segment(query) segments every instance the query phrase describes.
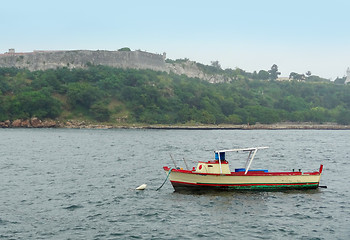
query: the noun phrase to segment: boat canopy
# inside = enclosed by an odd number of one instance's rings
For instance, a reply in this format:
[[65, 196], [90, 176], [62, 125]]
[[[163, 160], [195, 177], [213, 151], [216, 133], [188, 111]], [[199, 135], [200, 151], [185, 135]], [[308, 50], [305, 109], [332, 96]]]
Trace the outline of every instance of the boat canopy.
[[219, 150], [214, 151], [215, 153], [228, 152], [232, 152], [247, 151], [253, 151], [255, 150], [266, 149], [270, 147], [253, 147], [251, 148], [247, 148], [235, 149]]
[[270, 147], [255, 147], [251, 148], [233, 149], [222, 150], [218, 150], [214, 151], [216, 160], [219, 160], [220, 168], [221, 171], [221, 160], [225, 160], [225, 153], [228, 152], [237, 152], [241, 151], [245, 152], [249, 152], [248, 158], [247, 158], [245, 166], [245, 173], [246, 175], [248, 171], [255, 156], [258, 150], [262, 149], [266, 149]]

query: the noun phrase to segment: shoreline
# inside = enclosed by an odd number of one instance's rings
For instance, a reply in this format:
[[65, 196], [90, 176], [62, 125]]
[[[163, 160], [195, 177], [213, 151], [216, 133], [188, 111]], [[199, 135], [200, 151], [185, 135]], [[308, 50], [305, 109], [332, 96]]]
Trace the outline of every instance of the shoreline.
[[149, 129], [182, 130], [308, 130], [306, 129], [315, 130], [350, 130], [350, 125], [339, 125], [331, 123], [324, 124], [302, 123], [279, 123], [275, 124], [267, 124], [245, 125], [247, 124], [241, 125], [229, 125], [225, 124], [221, 125], [199, 125], [193, 126], [171, 125], [153, 125], [141, 127], [145, 129]]
[[29, 120], [24, 120], [18, 119], [11, 122], [8, 120], [0, 123], [0, 128], [44, 128], [89, 129], [152, 129], [175, 130], [304, 130], [308, 129], [321, 130], [350, 130], [350, 125], [339, 125], [335, 123], [328, 123], [318, 124], [309, 122], [299, 123], [288, 122], [271, 124], [262, 124], [258, 123], [254, 125], [244, 124], [237, 125], [229, 124], [221, 124], [217, 125], [211, 124], [199, 124], [193, 125], [179, 124], [175, 125], [163, 124], [155, 124], [153, 125], [137, 123], [133, 124], [112, 124], [108, 123], [102, 124], [91, 123], [83, 121], [72, 120], [64, 121], [50, 119], [41, 121], [39, 118], [33, 118]]

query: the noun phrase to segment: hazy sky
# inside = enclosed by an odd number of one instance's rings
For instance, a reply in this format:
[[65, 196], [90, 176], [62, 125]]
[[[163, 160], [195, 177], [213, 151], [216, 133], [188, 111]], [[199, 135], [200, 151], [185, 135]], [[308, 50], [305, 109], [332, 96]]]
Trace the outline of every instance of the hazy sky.
[[116, 50], [123, 47], [130, 47], [133, 51], [138, 49], [156, 53], [167, 52], [167, 57], [171, 59], [185, 58], [205, 64], [218, 60], [223, 68], [234, 68], [238, 67], [250, 72], [269, 69], [273, 64], [277, 64], [283, 76], [289, 76], [290, 72], [304, 73], [310, 71], [316, 75], [327, 78], [343, 77], [350, 66], [350, 0], [342, 0], [218, 0], [178, 0], [174, 1], [160, 0], [100, 0], [96, 1], [84, 0], [2, 0], [0, 7], [0, 53], [7, 52], [9, 48], [15, 48], [17, 52], [27, 52], [35, 50], [73, 50], [77, 49], [104, 50]]

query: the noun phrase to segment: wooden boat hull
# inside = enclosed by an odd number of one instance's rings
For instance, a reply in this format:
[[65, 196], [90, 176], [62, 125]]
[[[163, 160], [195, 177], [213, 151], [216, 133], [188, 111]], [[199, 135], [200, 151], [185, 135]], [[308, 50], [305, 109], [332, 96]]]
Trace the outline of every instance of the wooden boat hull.
[[272, 172], [268, 173], [262, 172], [249, 172], [245, 174], [242, 172], [233, 172], [230, 174], [209, 174], [197, 173], [194, 171], [175, 169], [171, 169], [165, 166], [164, 169], [167, 174], [171, 171], [169, 178], [172, 185], [176, 191], [187, 190], [203, 189], [226, 190], [274, 190], [297, 189], [315, 189], [319, 187], [319, 185], [322, 169], [318, 172], [300, 173], [302, 172]]

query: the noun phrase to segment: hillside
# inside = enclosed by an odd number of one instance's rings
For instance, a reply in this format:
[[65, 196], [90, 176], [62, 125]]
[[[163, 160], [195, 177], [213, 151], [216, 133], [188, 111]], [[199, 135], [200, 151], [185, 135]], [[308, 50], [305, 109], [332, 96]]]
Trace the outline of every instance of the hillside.
[[[252, 78], [255, 74], [250, 74], [238, 69], [234, 70], [220, 70], [229, 81], [213, 84], [198, 78], [190, 78], [184, 75], [143, 69], [126, 69], [103, 66], [90, 65], [85, 68], [76, 68], [72, 69], [64, 68], [33, 71], [15, 68], [0, 68], [0, 125], [4, 127], [9, 126], [17, 119], [28, 120], [35, 118], [42, 120], [51, 119], [61, 123], [86, 122], [97, 124], [123, 125], [128, 124], [191, 124], [246, 124], [253, 125], [257, 123], [268, 124], [283, 122], [301, 122], [350, 124], [350, 86], [338, 85], [325, 82], [300, 82], [296, 81], [284, 82], [272, 81]], [[201, 66], [208, 71], [215, 71], [211, 66]]]

